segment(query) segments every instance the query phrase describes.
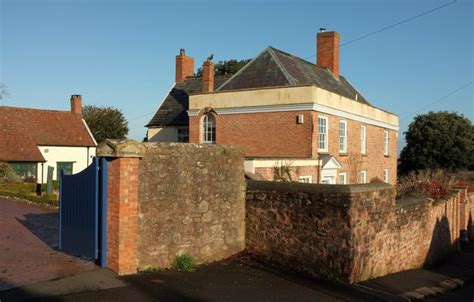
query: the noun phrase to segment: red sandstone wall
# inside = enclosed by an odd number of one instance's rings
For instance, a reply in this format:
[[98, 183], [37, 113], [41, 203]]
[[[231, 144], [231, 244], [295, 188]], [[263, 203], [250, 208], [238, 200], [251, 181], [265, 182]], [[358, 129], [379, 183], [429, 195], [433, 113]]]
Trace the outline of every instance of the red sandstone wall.
[[[248, 251], [264, 260], [279, 264], [286, 269], [295, 270], [318, 277], [339, 279], [349, 283], [357, 282], [405, 270], [432, 265], [459, 248], [459, 233], [467, 224], [468, 212], [474, 215], [473, 201], [463, 197], [467, 190], [456, 190], [446, 201], [418, 201], [408, 200], [395, 202], [395, 189], [385, 184], [375, 184], [340, 186], [328, 185], [309, 185], [293, 183], [261, 182], [249, 181], [247, 191], [246, 242]], [[467, 210], [462, 214], [463, 206]]]

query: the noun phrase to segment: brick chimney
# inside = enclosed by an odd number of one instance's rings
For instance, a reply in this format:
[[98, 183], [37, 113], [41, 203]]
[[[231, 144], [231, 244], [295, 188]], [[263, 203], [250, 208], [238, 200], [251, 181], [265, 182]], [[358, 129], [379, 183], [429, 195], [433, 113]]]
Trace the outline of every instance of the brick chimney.
[[321, 28], [317, 35], [317, 65], [324, 68], [328, 68], [333, 74], [337, 79], [339, 76], [339, 46], [340, 36], [338, 32], [325, 32], [325, 28]]
[[71, 95], [71, 100], [70, 98], [71, 104], [71, 112], [77, 114], [82, 115], [82, 96], [80, 95]]
[[176, 83], [180, 83], [182, 82], [188, 77], [194, 76], [194, 58], [185, 55], [185, 49], [181, 48], [180, 50], [180, 54], [176, 56], [176, 70], [175, 81]]
[[210, 60], [208, 60], [203, 63], [203, 67], [202, 88], [202, 92], [212, 92], [214, 89], [214, 63]]

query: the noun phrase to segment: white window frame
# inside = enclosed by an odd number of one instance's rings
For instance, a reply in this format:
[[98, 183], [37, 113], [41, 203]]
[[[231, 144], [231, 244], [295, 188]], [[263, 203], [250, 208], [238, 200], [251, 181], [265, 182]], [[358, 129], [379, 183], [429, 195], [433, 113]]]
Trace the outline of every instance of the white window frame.
[[[343, 172], [339, 173], [339, 180], [338, 178], [339, 184], [345, 184], [343, 185], [347, 184], [347, 172]], [[343, 179], [342, 183], [341, 181], [341, 176]]]
[[389, 134], [388, 130], [384, 130], [384, 138], [383, 136], [384, 144], [384, 155], [387, 156], [389, 155]]
[[366, 170], [362, 170], [361, 172], [360, 170], [360, 177], [359, 181], [362, 185], [363, 184], [367, 183], [367, 172]]
[[[189, 128], [187, 127], [177, 127], [176, 130], [176, 141], [179, 142], [189, 142]], [[187, 134], [184, 134], [180, 133], [180, 130], [186, 130]], [[182, 138], [185, 140], [180, 140], [180, 138]]]
[[361, 128], [361, 153], [362, 155], [366, 155], [367, 151], [367, 140], [366, 142], [367, 136], [367, 130], [366, 126], [362, 125]]
[[389, 173], [388, 169], [384, 169], [383, 174], [383, 181], [387, 183], [389, 182]]
[[[329, 125], [329, 121], [328, 116], [320, 115], [318, 117], [318, 151], [321, 152], [328, 152], [328, 143]], [[320, 124], [320, 120], [324, 120], [325, 122], [325, 131], [326, 132], [322, 133], [320, 131], [322, 127]], [[322, 137], [325, 140], [321, 140]]]
[[298, 180], [300, 181], [298, 182], [305, 183], [312, 183], [312, 176], [299, 176]]
[[[347, 139], [348, 141], [347, 132], [348, 132], [347, 125], [347, 121], [345, 120], [340, 120], [339, 123], [339, 152], [342, 153], [347, 153]], [[344, 125], [344, 129], [342, 132], [341, 129], [341, 125]]]
[[[216, 143], [215, 138], [216, 140], [216, 120], [214, 115], [210, 114], [207, 114], [203, 117], [201, 126], [202, 132], [202, 137], [201, 142], [207, 144], [214, 144]], [[209, 119], [212, 118], [212, 120]]]

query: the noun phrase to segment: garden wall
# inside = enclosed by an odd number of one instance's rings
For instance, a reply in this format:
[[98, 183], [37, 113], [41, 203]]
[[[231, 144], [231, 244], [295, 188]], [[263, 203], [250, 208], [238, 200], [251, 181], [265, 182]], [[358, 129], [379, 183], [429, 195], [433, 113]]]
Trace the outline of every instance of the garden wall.
[[242, 251], [245, 246], [245, 195], [244, 156], [240, 149], [224, 146], [169, 143], [148, 143], [140, 165], [140, 171], [138, 229], [138, 269], [149, 266], [163, 268], [170, 267], [176, 256], [181, 253], [188, 253], [199, 262], [208, 262], [222, 259]]
[[461, 215], [462, 207], [472, 208], [472, 203], [465, 197], [466, 191], [461, 189], [453, 193], [449, 199], [441, 202], [407, 200], [396, 204], [394, 187], [383, 183], [360, 185], [311, 185], [307, 184], [248, 181], [246, 204], [247, 213], [246, 220], [247, 249], [251, 254], [290, 270], [296, 270], [310, 275], [352, 283], [404, 270], [430, 265], [449, 253], [458, 249], [459, 231], [465, 225], [466, 215]]

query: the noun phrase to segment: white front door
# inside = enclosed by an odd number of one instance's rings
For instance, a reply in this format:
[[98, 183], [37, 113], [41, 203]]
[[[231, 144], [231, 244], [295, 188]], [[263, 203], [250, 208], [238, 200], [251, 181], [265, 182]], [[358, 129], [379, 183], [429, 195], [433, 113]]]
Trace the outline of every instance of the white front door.
[[335, 184], [335, 177], [326, 176], [322, 178], [321, 183], [324, 184]]
[[321, 174], [321, 183], [326, 184], [336, 184], [337, 169], [322, 169]]

